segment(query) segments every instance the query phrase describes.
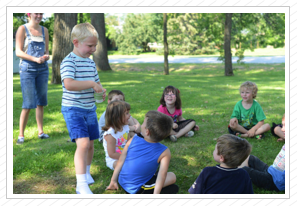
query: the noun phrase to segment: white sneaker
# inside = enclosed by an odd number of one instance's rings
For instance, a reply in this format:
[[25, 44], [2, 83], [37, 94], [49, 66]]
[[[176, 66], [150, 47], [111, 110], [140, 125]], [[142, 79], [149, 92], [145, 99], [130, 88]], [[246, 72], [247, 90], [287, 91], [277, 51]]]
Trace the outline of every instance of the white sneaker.
[[187, 137], [191, 137], [194, 136], [194, 132], [193, 131], [189, 131], [185, 136]]
[[177, 140], [176, 136], [174, 135], [170, 135], [170, 139], [172, 142], [176, 142]]
[[15, 144], [19, 145], [22, 145], [24, 142], [24, 137], [18, 137], [17, 143]]
[[93, 194], [88, 185], [82, 185], [78, 187], [76, 187], [76, 193], [79, 194]]
[[91, 175], [90, 174], [86, 174], [87, 180], [87, 182], [89, 185], [94, 183], [95, 182]]

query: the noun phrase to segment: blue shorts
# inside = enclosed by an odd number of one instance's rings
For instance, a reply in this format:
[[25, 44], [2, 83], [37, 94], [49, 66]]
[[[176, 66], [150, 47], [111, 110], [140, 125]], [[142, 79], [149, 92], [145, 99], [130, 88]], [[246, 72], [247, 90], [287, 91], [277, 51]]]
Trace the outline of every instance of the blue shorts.
[[99, 129], [97, 120], [96, 107], [95, 105], [94, 108], [90, 109], [84, 109], [76, 107], [68, 107], [62, 106], [61, 111], [64, 117], [70, 137], [73, 143], [78, 138], [89, 137], [90, 140], [94, 140], [99, 138]]
[[48, 81], [49, 71], [47, 65], [48, 64], [43, 64], [36, 68], [30, 69], [30, 65], [29, 65], [24, 62], [23, 61], [20, 65], [20, 78], [22, 93], [23, 101], [22, 108], [27, 109], [32, 109], [37, 107], [37, 105], [44, 106], [48, 105], [47, 104], [47, 99]]

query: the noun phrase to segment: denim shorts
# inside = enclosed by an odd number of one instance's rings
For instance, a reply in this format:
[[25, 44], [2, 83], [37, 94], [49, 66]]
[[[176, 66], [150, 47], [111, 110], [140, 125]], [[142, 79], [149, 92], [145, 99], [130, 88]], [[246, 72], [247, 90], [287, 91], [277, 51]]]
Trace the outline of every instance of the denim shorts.
[[23, 101], [22, 108], [27, 109], [32, 109], [37, 107], [37, 105], [44, 106], [48, 105], [47, 104], [47, 99], [48, 81], [49, 71], [47, 65], [48, 64], [43, 64], [38, 67], [31, 68], [29, 67], [31, 66], [24, 62], [23, 64], [23, 61], [20, 65], [20, 78], [22, 93]]
[[86, 109], [75, 107], [70, 107], [62, 106], [61, 111], [64, 117], [70, 137], [73, 143], [78, 138], [89, 137], [90, 140], [94, 140], [99, 138], [99, 130], [96, 111], [96, 106], [93, 107], [95, 108], [90, 109]]

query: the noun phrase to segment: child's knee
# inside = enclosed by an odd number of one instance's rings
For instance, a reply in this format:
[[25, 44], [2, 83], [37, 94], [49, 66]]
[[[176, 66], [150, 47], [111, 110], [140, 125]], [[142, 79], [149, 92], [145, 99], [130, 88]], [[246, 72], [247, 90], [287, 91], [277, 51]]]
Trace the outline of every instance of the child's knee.
[[265, 132], [270, 130], [271, 128], [269, 124], [267, 123], [263, 125]]
[[174, 184], [176, 181], [176, 175], [172, 172], [168, 172], [167, 175], [171, 184]]
[[89, 149], [91, 144], [90, 143], [89, 139], [87, 138], [79, 138], [75, 140], [77, 145], [77, 148], [82, 149], [88, 150]]

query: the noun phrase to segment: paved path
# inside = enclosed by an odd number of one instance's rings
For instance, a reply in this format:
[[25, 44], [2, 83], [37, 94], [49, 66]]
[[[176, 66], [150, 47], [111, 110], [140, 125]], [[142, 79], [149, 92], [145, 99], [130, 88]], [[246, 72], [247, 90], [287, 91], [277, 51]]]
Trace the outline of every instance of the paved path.
[[[222, 63], [222, 61], [218, 61], [216, 57], [175, 57], [169, 56], [168, 59], [169, 63]], [[163, 63], [164, 61], [164, 57], [148, 57], [146, 58], [132, 58], [112, 59], [114, 58], [109, 59], [109, 63]], [[285, 56], [271, 56], [269, 57], [245, 57], [243, 61], [243, 62], [248, 63], [285, 63]], [[232, 63], [236, 63], [238, 58], [236, 57], [232, 58]]]
[[[168, 57], [169, 63], [222, 63], [222, 61], [218, 61], [216, 57], [174, 57], [170, 56]], [[109, 63], [163, 63], [164, 61], [164, 57], [160, 56], [156, 57], [136, 58], [121, 58], [117, 59], [111, 58], [109, 59]], [[248, 63], [285, 63], [285, 56], [271, 56], [269, 57], [245, 57], [243, 61], [243, 62]], [[238, 58], [236, 57], [232, 58], [232, 63], [236, 63]], [[53, 61], [49, 60], [48, 63], [52, 62]]]

